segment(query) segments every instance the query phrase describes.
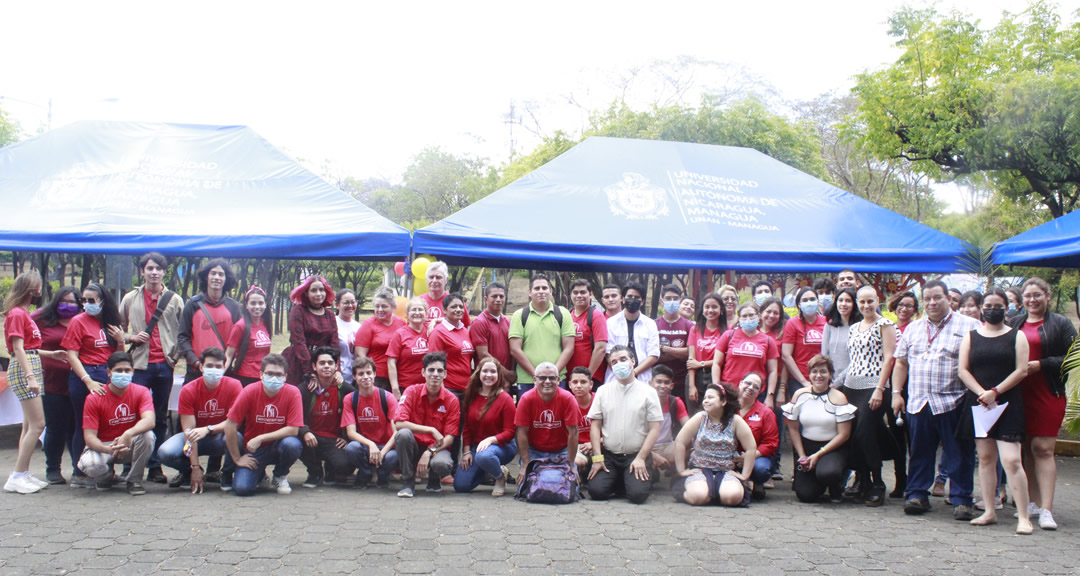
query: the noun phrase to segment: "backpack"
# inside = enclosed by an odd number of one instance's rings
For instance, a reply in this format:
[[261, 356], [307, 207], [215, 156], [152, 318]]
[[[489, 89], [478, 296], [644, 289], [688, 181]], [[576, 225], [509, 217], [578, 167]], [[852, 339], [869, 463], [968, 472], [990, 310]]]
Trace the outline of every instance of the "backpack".
[[[391, 416], [388, 412], [388, 407], [387, 394], [385, 390], [381, 388], [376, 388], [379, 394], [381, 407], [384, 414], [389, 422], [391, 420]], [[352, 407], [356, 421], [359, 421], [358, 407], [359, 395], [358, 391], [354, 391], [352, 398]]]
[[557, 459], [534, 459], [530, 461], [525, 471], [521, 476], [522, 480], [519, 485], [515, 498], [527, 502], [553, 504], [565, 504], [575, 502], [578, 497], [577, 484], [567, 458]]
[[[562, 310], [561, 307], [554, 303], [552, 303], [552, 311], [558, 324], [561, 328], [563, 320]], [[531, 311], [530, 306], [526, 305], [522, 310], [521, 322], [523, 331]], [[589, 325], [591, 329], [591, 314], [588, 321], [590, 321]], [[590, 305], [590, 313], [592, 308]]]

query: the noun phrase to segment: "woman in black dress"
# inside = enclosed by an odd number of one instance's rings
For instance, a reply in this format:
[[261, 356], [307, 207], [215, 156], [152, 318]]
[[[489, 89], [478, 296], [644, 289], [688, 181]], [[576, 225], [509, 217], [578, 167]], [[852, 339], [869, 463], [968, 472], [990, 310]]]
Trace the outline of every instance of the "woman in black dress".
[[[1027, 372], [1028, 346], [1026, 338], [1016, 336], [1019, 332], [1005, 324], [1008, 300], [1004, 291], [996, 287], [988, 290], [983, 300], [982, 315], [984, 326], [965, 335], [959, 351], [959, 376], [968, 389], [972, 406], [977, 410], [1007, 403], [1005, 410], [983, 438], [976, 438], [979, 461], [979, 475], [983, 501], [989, 503], [994, 501], [997, 482], [997, 463], [999, 456], [1016, 500], [1018, 515], [1017, 534], [1032, 534], [1032, 524], [1027, 512], [1027, 478], [1021, 463], [1021, 443], [1025, 430], [1024, 412], [1020, 384]], [[981, 526], [995, 524], [997, 520], [994, 506], [987, 504], [984, 514], [970, 521], [972, 525]]]

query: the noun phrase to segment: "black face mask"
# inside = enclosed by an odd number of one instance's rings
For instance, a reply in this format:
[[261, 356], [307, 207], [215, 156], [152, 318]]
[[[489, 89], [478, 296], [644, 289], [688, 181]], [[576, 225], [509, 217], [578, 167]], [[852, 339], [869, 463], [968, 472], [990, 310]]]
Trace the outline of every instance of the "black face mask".
[[624, 306], [626, 310], [632, 314], [639, 312], [642, 304], [642, 300], [635, 298], [629, 298], [624, 300]]
[[1006, 310], [1004, 309], [993, 308], [995, 309], [984, 310], [982, 313], [982, 320], [988, 324], [996, 325], [1001, 323], [1005, 320]]
[[39, 293], [39, 295], [33, 296], [31, 298], [29, 304], [34, 306], [37, 307], [41, 307], [42, 297]]

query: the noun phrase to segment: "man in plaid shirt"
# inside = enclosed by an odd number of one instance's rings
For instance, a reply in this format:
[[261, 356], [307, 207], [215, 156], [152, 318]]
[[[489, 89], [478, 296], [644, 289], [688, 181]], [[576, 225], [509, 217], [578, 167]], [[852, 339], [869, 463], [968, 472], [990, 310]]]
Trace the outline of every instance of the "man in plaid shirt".
[[929, 491], [934, 479], [937, 448], [941, 444], [950, 472], [950, 499], [954, 507], [954, 519], [968, 521], [973, 517], [972, 499], [975, 447], [972, 440], [958, 440], [954, 433], [962, 413], [965, 387], [958, 377], [958, 353], [964, 335], [980, 327], [980, 322], [950, 310], [947, 285], [937, 279], [925, 284], [922, 291], [926, 316], [913, 322], [904, 332], [894, 355], [896, 361], [892, 376], [892, 403], [896, 414], [905, 413], [905, 402], [902, 392], [907, 384], [906, 417], [910, 440], [909, 470], [904, 511], [908, 514], [921, 514], [930, 509]]

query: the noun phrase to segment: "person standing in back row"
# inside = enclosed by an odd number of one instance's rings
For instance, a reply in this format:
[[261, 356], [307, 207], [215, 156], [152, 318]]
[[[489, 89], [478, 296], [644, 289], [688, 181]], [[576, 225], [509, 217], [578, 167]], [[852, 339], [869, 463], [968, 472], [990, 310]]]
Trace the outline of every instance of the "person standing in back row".
[[227, 295], [236, 285], [236, 277], [230, 265], [225, 259], [218, 258], [208, 261], [197, 273], [201, 292], [184, 305], [180, 321], [180, 330], [177, 341], [178, 353], [184, 357], [187, 363], [187, 368], [184, 381], [189, 382], [202, 376], [199, 358], [205, 349], [212, 346], [225, 350], [227, 346], [227, 339], [233, 326], [242, 316], [242, 309], [239, 303]]
[[690, 334], [693, 330], [694, 323], [678, 314], [682, 298], [682, 290], [673, 283], [662, 287], [662, 301], [663, 311], [655, 320], [658, 329], [660, 356], [657, 364], [666, 365], [672, 371], [673, 385], [672, 393], [677, 397], [682, 398], [686, 396], [687, 365]]
[[511, 353], [517, 363], [519, 399], [534, 386], [533, 376], [535, 367], [547, 361], [558, 367], [560, 379], [564, 377], [567, 365], [574, 351], [575, 327], [569, 311], [553, 302], [550, 283], [547, 275], [535, 274], [530, 280], [530, 305], [515, 312], [510, 323], [509, 340]]
[[[622, 291], [624, 311], [608, 319], [608, 339], [607, 350], [609, 355], [614, 347], [620, 345], [628, 347], [635, 362], [634, 377], [646, 384], [651, 380], [651, 368], [658, 362], [660, 355], [659, 333], [655, 321], [643, 314], [641, 308], [646, 296], [646, 289], [640, 283], [630, 282], [623, 287]], [[605, 383], [613, 382], [616, 378], [610, 364], [605, 374]]]

